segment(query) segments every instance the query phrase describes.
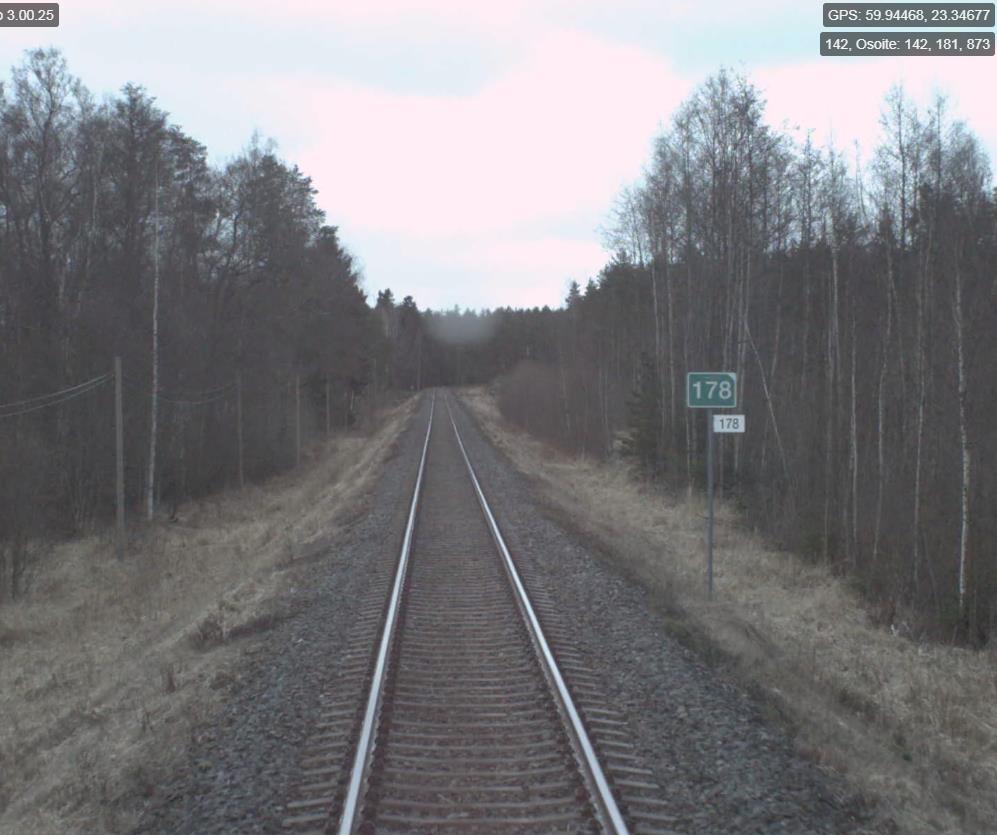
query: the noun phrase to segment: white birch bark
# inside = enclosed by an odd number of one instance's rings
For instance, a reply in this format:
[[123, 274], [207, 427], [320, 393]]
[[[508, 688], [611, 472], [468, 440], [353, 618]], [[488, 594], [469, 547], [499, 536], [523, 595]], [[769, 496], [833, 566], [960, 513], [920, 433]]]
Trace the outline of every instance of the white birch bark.
[[968, 439], [966, 413], [967, 385], [964, 350], [964, 328], [962, 304], [962, 283], [957, 254], [955, 266], [955, 292], [954, 319], [956, 342], [960, 446], [962, 463], [960, 497], [960, 523], [958, 581], [958, 594], [960, 615], [965, 617], [967, 577], [967, 552], [970, 517], [969, 499], [970, 495], [971, 454]]
[[157, 445], [158, 395], [159, 363], [159, 341], [158, 337], [159, 315], [159, 159], [157, 150], [154, 202], [153, 296], [152, 331], [152, 372], [151, 395], [150, 440], [146, 489], [146, 514], [149, 521], [153, 518], [155, 502], [156, 455]]

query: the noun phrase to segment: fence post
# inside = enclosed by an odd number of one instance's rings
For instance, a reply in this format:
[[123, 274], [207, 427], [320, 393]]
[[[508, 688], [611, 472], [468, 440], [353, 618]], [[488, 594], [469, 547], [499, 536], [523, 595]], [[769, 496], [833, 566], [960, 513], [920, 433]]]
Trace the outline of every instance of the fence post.
[[237, 408], [237, 434], [238, 456], [238, 475], [240, 488], [244, 488], [244, 463], [243, 440], [243, 413], [242, 390], [241, 371], [238, 371], [236, 378]]
[[377, 359], [375, 355], [373, 362], [373, 369], [371, 395], [371, 405], [369, 418], [372, 425], [378, 408], [378, 376]]
[[116, 446], [116, 520], [117, 558], [122, 561], [125, 556], [125, 518], [124, 473], [123, 426], [122, 391], [122, 366], [120, 356], [116, 356], [114, 360], [115, 394], [115, 424]]

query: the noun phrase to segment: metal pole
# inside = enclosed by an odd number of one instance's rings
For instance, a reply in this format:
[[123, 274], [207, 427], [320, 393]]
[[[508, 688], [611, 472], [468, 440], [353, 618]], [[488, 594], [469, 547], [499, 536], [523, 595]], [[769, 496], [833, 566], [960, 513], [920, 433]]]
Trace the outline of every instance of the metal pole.
[[242, 392], [241, 371], [237, 373], [236, 381], [237, 401], [237, 435], [238, 457], [238, 475], [240, 488], [244, 487], [244, 462], [243, 439], [243, 413]]
[[707, 409], [707, 478], [708, 500], [707, 563], [708, 587], [708, 598], [712, 600], [713, 592], [713, 561], [714, 539], [714, 443], [713, 420], [713, 409]]
[[122, 369], [121, 358], [116, 356], [114, 360], [115, 394], [115, 423], [116, 445], [116, 502], [117, 556], [119, 560], [123, 560], [125, 555], [125, 526], [124, 471], [122, 388]]

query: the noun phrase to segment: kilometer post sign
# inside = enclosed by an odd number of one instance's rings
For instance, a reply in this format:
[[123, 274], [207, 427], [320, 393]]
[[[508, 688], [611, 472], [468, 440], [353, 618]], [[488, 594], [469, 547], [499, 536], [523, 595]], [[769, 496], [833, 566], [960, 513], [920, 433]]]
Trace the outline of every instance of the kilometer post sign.
[[732, 372], [688, 372], [687, 377], [687, 404], [689, 408], [733, 408], [737, 406], [736, 373]]
[[[714, 437], [717, 430], [714, 421], [713, 410], [737, 407], [737, 375], [733, 372], [687, 372], [687, 407], [692, 408], [707, 409], [707, 486], [708, 504], [707, 527], [707, 589], [709, 598], [713, 597], [714, 491]], [[743, 432], [744, 420], [742, 415], [723, 415], [730, 423], [721, 425], [720, 432]]]

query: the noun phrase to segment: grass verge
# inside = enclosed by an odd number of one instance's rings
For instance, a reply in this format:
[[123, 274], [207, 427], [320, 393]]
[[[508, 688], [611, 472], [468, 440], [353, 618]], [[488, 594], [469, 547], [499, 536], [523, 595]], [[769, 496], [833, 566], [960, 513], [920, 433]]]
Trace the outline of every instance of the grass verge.
[[253, 640], [293, 613], [294, 566], [326, 556], [343, 527], [358, 514], [415, 402], [411, 399], [385, 412], [372, 435], [348, 434], [312, 447], [302, 467], [257, 486], [223, 493], [183, 507], [175, 523], [160, 519], [137, 530], [126, 562], [118, 562], [107, 533], [60, 544], [46, 557], [29, 596], [0, 610], [0, 834], [127, 832], [134, 824], [138, 798], [147, 793], [177, 766], [200, 724], [208, 720], [246, 665]]
[[864, 796], [875, 801], [883, 830], [919, 833], [994, 832], [997, 819], [997, 652], [918, 643], [881, 625], [844, 580], [793, 555], [772, 549], [722, 502], [716, 507], [715, 600], [705, 600], [705, 496], [669, 494], [636, 481], [625, 466], [563, 455], [502, 420], [493, 397], [484, 389], [465, 389], [461, 395], [488, 436], [521, 472], [532, 479], [548, 510], [588, 539], [604, 559], [651, 589], [677, 637], [729, 669], [764, 698], [764, 703], [791, 729], [802, 753], [843, 776]]

